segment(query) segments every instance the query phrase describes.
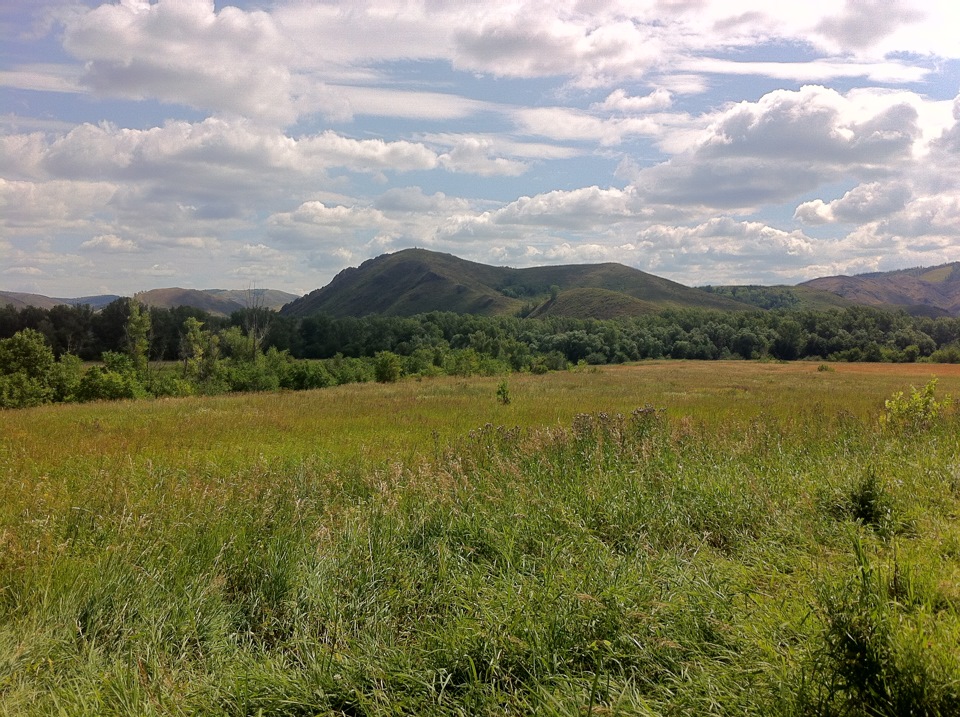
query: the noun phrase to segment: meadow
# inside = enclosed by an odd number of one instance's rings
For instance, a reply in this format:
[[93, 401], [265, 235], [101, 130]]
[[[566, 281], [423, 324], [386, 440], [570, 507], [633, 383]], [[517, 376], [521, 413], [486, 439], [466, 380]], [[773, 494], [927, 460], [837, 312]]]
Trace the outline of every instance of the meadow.
[[613, 715], [960, 715], [960, 418], [948, 395], [960, 396], [960, 365], [661, 361], [550, 373], [355, 384], [310, 391], [48, 406], [0, 412], [0, 714], [21, 715]]

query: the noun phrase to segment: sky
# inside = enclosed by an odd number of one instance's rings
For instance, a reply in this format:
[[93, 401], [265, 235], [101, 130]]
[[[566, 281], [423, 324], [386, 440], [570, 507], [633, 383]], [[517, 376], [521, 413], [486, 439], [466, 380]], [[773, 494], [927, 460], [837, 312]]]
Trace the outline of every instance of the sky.
[[0, 289], [69, 297], [167, 287], [284, 290], [298, 295], [326, 285], [338, 271], [384, 253], [416, 246], [500, 266], [617, 262], [686, 284], [791, 284], [822, 276], [935, 265], [960, 259], [960, 5], [954, 0], [806, 0], [797, 4], [747, 0], [350, 1], [322, 0], [0, 0]]

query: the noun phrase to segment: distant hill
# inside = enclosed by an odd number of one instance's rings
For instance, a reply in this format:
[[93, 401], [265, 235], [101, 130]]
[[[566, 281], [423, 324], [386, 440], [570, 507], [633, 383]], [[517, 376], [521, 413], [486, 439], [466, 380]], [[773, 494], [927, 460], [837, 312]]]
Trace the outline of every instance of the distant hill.
[[[146, 305], [167, 308], [189, 306], [223, 316], [256, 304], [292, 317], [324, 313], [332, 316], [407, 315], [436, 311], [488, 315], [560, 316], [604, 319], [653, 313], [668, 308], [703, 308], [719, 310], [780, 309], [822, 310], [860, 305], [900, 309], [921, 316], [960, 316], [960, 262], [895, 271], [819, 278], [794, 286], [707, 286], [695, 289], [616, 263], [564, 265], [523, 268], [497, 267], [423, 249], [407, 249], [368, 260], [359, 266], [343, 270], [326, 286], [301, 297], [270, 289], [240, 290], [167, 288], [144, 291], [135, 296]], [[114, 294], [71, 298], [53, 298], [35, 294], [0, 291], [0, 306], [51, 308], [61, 304], [88, 304], [96, 310], [121, 297]]]
[[[246, 290], [225, 290], [219, 289], [201, 290], [170, 288], [151, 290], [139, 293], [135, 296], [145, 305], [166, 308], [173, 308], [179, 306], [189, 306], [200, 309], [212, 314], [227, 315], [255, 304], [273, 310], [277, 310], [287, 303], [296, 299], [296, 295], [277, 290], [262, 289]], [[30, 307], [49, 309], [58, 305], [88, 305], [97, 310], [122, 297], [118, 295], [100, 295], [72, 298], [55, 298], [34, 294], [0, 291], [0, 307], [10, 304], [19, 309]]]
[[[358, 267], [343, 270], [326, 286], [286, 305], [280, 312], [286, 315], [301, 316], [322, 313], [337, 317], [377, 314], [392, 315], [410, 315], [432, 311], [446, 311], [487, 315], [508, 315], [526, 309], [533, 315], [560, 315], [583, 318], [596, 317], [598, 313], [614, 316], [648, 313], [670, 307], [693, 307], [732, 310], [752, 308], [734, 300], [689, 287], [616, 263], [535, 267], [519, 269], [486, 265], [423, 249], [407, 249], [366, 261]], [[557, 297], [552, 297], [552, 287], [556, 287]]]
[[205, 290], [174, 288], [163, 288], [136, 293], [136, 298], [145, 305], [166, 308], [174, 308], [178, 306], [188, 306], [206, 311], [211, 314], [227, 316], [236, 311], [255, 306], [276, 310], [297, 298], [295, 295], [276, 290], [259, 289], [247, 290], [229, 290], [213, 289]]
[[119, 295], [111, 295], [99, 295], [71, 298], [60, 298], [54, 299], [57, 303], [75, 306], [88, 305], [95, 310], [99, 309], [122, 297]]
[[29, 307], [33, 307], [49, 309], [57, 305], [65, 303], [64, 301], [40, 295], [25, 293], [0, 291], [0, 306], [12, 305], [15, 309], [21, 309]]
[[819, 278], [803, 283], [798, 286], [828, 291], [854, 303], [875, 306], [896, 306], [915, 314], [930, 315], [960, 315], [960, 261], [927, 268], [919, 268], [864, 274], [852, 276], [838, 276]]

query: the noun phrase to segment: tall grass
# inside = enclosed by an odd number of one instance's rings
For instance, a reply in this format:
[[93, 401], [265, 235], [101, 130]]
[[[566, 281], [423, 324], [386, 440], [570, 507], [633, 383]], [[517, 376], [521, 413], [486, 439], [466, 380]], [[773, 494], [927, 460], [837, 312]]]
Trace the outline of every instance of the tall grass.
[[957, 417], [948, 410], [920, 432], [890, 432], [878, 421], [884, 398], [917, 378], [817, 372], [814, 366], [729, 366], [725, 374], [690, 363], [548, 377], [510, 377], [510, 405], [497, 400], [497, 380], [414, 382], [337, 392], [40, 409], [0, 416], [4, 429], [0, 452], [0, 714], [442, 715], [511, 714], [950, 715], [960, 711], [960, 529], [960, 450]]

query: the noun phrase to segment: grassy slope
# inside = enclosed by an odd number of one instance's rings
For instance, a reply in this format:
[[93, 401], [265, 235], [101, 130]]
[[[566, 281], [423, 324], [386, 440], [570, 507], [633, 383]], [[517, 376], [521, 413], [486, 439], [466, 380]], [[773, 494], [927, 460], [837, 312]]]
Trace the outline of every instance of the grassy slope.
[[[511, 404], [496, 402], [497, 379], [412, 381], [389, 386], [359, 385], [308, 393], [56, 407], [0, 414], [0, 714], [613, 714], [864, 714], [953, 714], [960, 703], [960, 550], [957, 419], [913, 436], [880, 431], [876, 418], [885, 396], [939, 374], [941, 394], [960, 390], [958, 367], [841, 365], [826, 373], [811, 365], [673, 362], [509, 379]], [[648, 402], [669, 408], [666, 414], [629, 411]]]
[[40, 295], [24, 293], [0, 291], [0, 305], [12, 305], [17, 309], [21, 309], [32, 306], [47, 309], [51, 308], [64, 302]]
[[576, 288], [561, 292], [555, 300], [545, 302], [530, 314], [529, 318], [540, 318], [548, 316], [564, 316], [582, 318], [592, 318], [601, 320], [635, 316], [654, 312], [664, 307], [648, 301], [638, 299], [620, 292], [594, 288]]

